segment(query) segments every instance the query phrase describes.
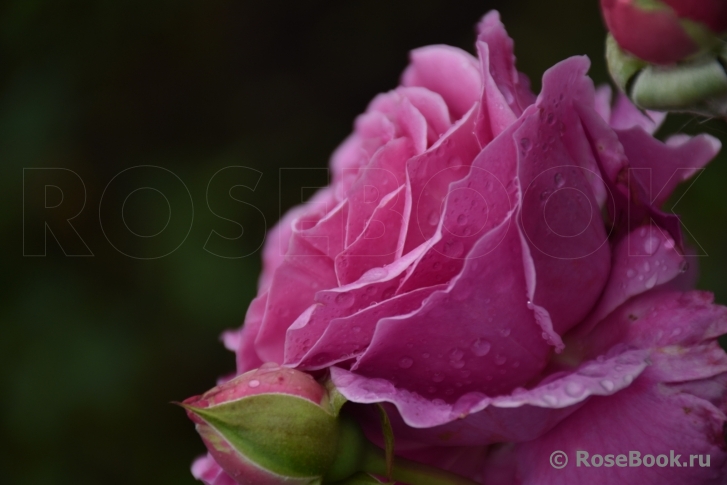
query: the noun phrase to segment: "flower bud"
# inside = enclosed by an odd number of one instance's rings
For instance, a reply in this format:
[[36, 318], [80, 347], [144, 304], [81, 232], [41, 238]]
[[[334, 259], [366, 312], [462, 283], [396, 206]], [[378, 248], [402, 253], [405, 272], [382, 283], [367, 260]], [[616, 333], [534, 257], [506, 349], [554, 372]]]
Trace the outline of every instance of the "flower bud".
[[644, 61], [655, 64], [671, 64], [706, 52], [719, 45], [719, 37], [727, 28], [727, 3], [722, 0], [601, 0], [602, 11], [609, 30], [621, 49]]
[[606, 56], [610, 73], [618, 87], [627, 94], [633, 103], [640, 108], [647, 110], [685, 112], [698, 114], [710, 117], [727, 117], [727, 74], [724, 67], [727, 63], [727, 48], [692, 59], [667, 66], [649, 64], [622, 50], [610, 34], [607, 40]]
[[[303, 485], [321, 483], [324, 476], [334, 475], [338, 479], [347, 477], [357, 471], [359, 464], [355, 455], [365, 439], [356, 424], [343, 420], [338, 414], [342, 401], [336, 391], [330, 392], [306, 373], [272, 364], [267, 364], [258, 369], [245, 373], [201, 395], [187, 399], [182, 404], [210, 452], [221, 468], [239, 484], [271, 485], [286, 484]], [[346, 448], [344, 453], [339, 453], [339, 448]]]

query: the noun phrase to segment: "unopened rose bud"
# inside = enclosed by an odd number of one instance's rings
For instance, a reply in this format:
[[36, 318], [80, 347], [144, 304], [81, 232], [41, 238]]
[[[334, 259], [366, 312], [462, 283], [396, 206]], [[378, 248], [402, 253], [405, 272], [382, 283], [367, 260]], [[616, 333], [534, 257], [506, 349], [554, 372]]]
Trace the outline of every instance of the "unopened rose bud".
[[609, 70], [615, 82], [639, 108], [650, 110], [688, 112], [713, 117], [727, 117], [727, 75], [724, 67], [727, 63], [727, 51], [721, 38], [727, 29], [727, 3], [723, 0], [601, 0], [602, 11], [610, 32], [605, 46]]
[[355, 423], [337, 415], [342, 402], [307, 374], [293, 369], [267, 364], [259, 369], [245, 373], [201, 395], [187, 399], [182, 404], [214, 459], [238, 484], [270, 485], [287, 484], [301, 485], [322, 483], [324, 476], [329, 480], [340, 480], [358, 472], [360, 451], [365, 448], [365, 438]]
[[655, 64], [670, 64], [712, 49], [719, 44], [719, 37], [727, 28], [727, 3], [722, 0], [601, 0], [602, 11], [609, 30], [620, 48], [644, 61]]
[[727, 49], [668, 66], [662, 66], [649, 64], [622, 50], [617, 44], [613, 37], [608, 36], [606, 54], [610, 73], [618, 87], [627, 94], [633, 103], [641, 109], [661, 111], [687, 112], [712, 117], [727, 117], [727, 74], [724, 67], [727, 63]]

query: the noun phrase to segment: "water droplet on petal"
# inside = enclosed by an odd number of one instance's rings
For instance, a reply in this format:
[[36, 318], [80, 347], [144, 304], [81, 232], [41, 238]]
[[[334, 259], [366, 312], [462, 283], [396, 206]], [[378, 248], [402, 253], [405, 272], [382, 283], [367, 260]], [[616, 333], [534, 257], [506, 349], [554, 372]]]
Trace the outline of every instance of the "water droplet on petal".
[[460, 360], [463, 358], [464, 354], [465, 353], [461, 350], [456, 348], [450, 354], [450, 358], [455, 361]]
[[653, 255], [656, 251], [658, 248], [659, 244], [659, 240], [658, 238], [654, 236], [650, 236], [644, 243], [644, 251], [649, 255]]
[[459, 241], [455, 240], [449, 240], [444, 247], [444, 254], [449, 257], [453, 258], [457, 258], [461, 256], [464, 252], [464, 248], [463, 244]]
[[504, 355], [501, 355], [499, 354], [495, 356], [495, 363], [498, 365], [502, 365], [506, 363], [507, 359]]
[[579, 397], [583, 393], [584, 389], [583, 385], [577, 382], [569, 382], [566, 386], [565, 391], [569, 396], [574, 397]]
[[655, 286], [657, 282], [658, 276], [657, 274], [653, 274], [645, 283], [645, 287], [646, 289], [650, 289], [654, 287]]
[[431, 226], [435, 226], [438, 224], [439, 220], [439, 214], [437, 211], [433, 211], [429, 214], [428, 218], [428, 222]]
[[254, 380], [249, 381], [248, 386], [251, 388], [255, 388], [259, 386], [260, 385], [260, 381], [256, 379]]
[[404, 357], [399, 361], [399, 365], [402, 369], [406, 369], [411, 368], [414, 362], [413, 359], [412, 359], [408, 357]]
[[556, 396], [547, 394], [543, 396], [543, 399], [546, 403], [547, 404], [551, 406], [554, 406], [558, 404], [558, 400]]
[[354, 296], [349, 293], [339, 293], [336, 298], [335, 302], [342, 307], [347, 308], [352, 306], [354, 302]]
[[635, 275], [636, 274], [634, 270], [632, 269], [628, 269], [626, 273], [627, 277], [629, 278], [633, 278]]
[[556, 173], [554, 177], [554, 181], [557, 188], [562, 188], [565, 183], [565, 181], [561, 173]]
[[444, 380], [444, 376], [440, 373], [438, 372], [433, 374], [432, 379], [433, 381], [438, 383], [443, 381]]
[[607, 391], [610, 392], [614, 390], [615, 386], [615, 385], [612, 380], [607, 379], [603, 379], [605, 380], [600, 381], [600, 385]]
[[689, 262], [685, 260], [683, 260], [680, 264], [679, 268], [681, 273], [685, 273], [689, 268]]
[[460, 225], [463, 225], [467, 223], [468, 221], [468, 219], [466, 215], [464, 214], [460, 214], [457, 219], [457, 223]]
[[521, 147], [525, 153], [529, 152], [531, 148], [531, 143], [529, 139], [527, 138], [521, 138], [520, 143]]
[[491, 348], [490, 342], [484, 339], [478, 338], [473, 343], [471, 346], [471, 349], [474, 354], [481, 357], [486, 355], [490, 352]]
[[462, 360], [450, 360], [450, 364], [453, 368], [457, 369], [461, 369], [463, 366], [464, 368], [465, 362]]
[[511, 333], [511, 329], [507, 328], [503, 328], [505, 329], [500, 329], [499, 332], [502, 337], [508, 337]]

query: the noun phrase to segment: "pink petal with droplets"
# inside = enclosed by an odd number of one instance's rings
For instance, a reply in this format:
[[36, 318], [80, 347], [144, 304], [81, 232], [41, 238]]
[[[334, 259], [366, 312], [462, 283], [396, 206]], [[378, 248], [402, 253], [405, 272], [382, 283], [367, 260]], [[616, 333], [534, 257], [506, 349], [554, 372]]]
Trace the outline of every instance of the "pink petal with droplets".
[[467, 52], [454, 47], [443, 45], [434, 45], [413, 50], [410, 55], [411, 63], [402, 75], [401, 84], [406, 87], [417, 86], [426, 88], [441, 95], [447, 104], [454, 119], [459, 119], [470, 109], [479, 98], [482, 82], [477, 60]]

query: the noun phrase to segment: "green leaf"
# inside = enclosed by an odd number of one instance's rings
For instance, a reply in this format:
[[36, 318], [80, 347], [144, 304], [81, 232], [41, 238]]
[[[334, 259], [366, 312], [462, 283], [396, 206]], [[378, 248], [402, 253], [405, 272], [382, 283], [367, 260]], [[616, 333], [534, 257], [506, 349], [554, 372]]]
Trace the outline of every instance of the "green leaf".
[[323, 476], [329, 469], [337, 453], [339, 431], [337, 419], [319, 406], [303, 398], [284, 394], [261, 394], [207, 408], [187, 407], [220, 433], [231, 445], [249, 460], [266, 469], [283, 476], [300, 478]]

